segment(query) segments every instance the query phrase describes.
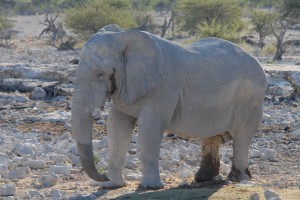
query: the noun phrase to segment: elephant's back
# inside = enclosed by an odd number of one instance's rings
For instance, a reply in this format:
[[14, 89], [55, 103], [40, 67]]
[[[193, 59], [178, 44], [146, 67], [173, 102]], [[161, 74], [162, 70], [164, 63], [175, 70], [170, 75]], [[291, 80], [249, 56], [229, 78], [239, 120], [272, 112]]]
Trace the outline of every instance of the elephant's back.
[[256, 59], [243, 49], [233, 43], [219, 38], [209, 37], [210, 38], [205, 38], [193, 43], [185, 48], [193, 54], [197, 54], [200, 60], [199, 62], [199, 66], [202, 70], [207, 71], [211, 71], [214, 67], [215, 72], [218, 71], [220, 76], [224, 75], [231, 76], [235, 76], [235, 78], [250, 79], [257, 84], [264, 86], [266, 83], [266, 79], [264, 71], [259, 63]]

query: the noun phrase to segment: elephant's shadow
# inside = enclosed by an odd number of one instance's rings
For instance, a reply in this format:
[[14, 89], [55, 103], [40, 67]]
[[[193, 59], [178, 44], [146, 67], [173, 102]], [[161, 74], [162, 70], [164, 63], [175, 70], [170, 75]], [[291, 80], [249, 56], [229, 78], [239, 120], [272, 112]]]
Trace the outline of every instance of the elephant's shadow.
[[200, 184], [196, 184], [186, 185], [178, 187], [175, 187], [164, 190], [146, 190], [140, 188], [136, 189], [133, 193], [125, 194], [111, 199], [118, 200], [129, 199], [133, 200], [137, 200], [141, 199], [146, 200], [171, 200], [169, 199], [176, 200], [191, 200], [195, 199], [199, 200], [200, 199], [205, 200], [209, 199], [209, 198], [226, 184], [224, 180], [223, 182], [217, 184], [212, 182], [208, 182]]

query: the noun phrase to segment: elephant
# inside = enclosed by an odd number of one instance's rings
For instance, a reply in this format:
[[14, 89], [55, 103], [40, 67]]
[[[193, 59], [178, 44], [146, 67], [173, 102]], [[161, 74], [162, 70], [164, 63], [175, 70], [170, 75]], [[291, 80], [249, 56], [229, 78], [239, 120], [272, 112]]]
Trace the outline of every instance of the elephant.
[[[197, 137], [201, 142], [201, 152], [200, 167], [194, 178], [198, 182], [210, 181], [219, 174], [220, 159], [219, 154], [219, 145], [232, 139], [233, 145], [232, 167], [227, 179], [236, 182], [250, 179], [251, 175], [248, 169], [248, 156], [251, 140], [256, 133], [262, 117], [263, 105], [266, 89], [266, 76], [263, 69], [257, 60], [244, 50], [229, 41], [211, 37], [202, 39], [187, 46], [182, 46], [170, 41], [158, 37], [150, 33], [136, 30], [103, 29], [89, 38], [80, 52], [72, 102], [71, 117], [72, 132], [78, 149], [78, 153], [84, 170], [92, 180], [98, 181], [102, 188], [113, 188], [126, 186], [126, 181], [122, 174], [126, 157], [134, 127], [138, 125], [138, 143], [142, 168], [142, 176], [139, 186], [156, 190], [165, 186], [159, 175], [159, 161], [160, 147], [164, 133], [171, 133], [181, 137]], [[93, 119], [91, 114], [95, 108], [103, 106], [108, 98], [112, 100], [112, 104], [107, 123], [108, 151], [108, 168], [106, 173], [99, 173], [93, 161], [92, 136]]]

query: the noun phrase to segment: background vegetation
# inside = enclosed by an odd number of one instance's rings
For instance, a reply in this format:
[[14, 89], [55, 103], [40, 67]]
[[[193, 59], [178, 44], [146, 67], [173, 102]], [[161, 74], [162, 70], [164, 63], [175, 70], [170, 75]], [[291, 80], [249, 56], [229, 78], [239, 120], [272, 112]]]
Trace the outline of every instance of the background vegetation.
[[[85, 39], [95, 33], [102, 27], [109, 24], [115, 23], [126, 29], [136, 29], [148, 31], [159, 35], [168, 39], [176, 39], [193, 38], [194, 40], [210, 36], [223, 38], [236, 43], [246, 43], [249, 45], [256, 46], [266, 52], [273, 53], [275, 60], [280, 60], [290, 45], [300, 43], [300, 41], [294, 41], [286, 40], [286, 30], [299, 28], [300, 14], [300, 0], [109, 0], [111, 1], [103, 0], [1, 0], [0, 3], [0, 31], [11, 29], [8, 20], [5, 16], [18, 15], [49, 14], [55, 15], [59, 13], [64, 16], [64, 21], [63, 25], [70, 29], [73, 33]], [[266, 38], [274, 38], [268, 40], [269, 44], [265, 44]], [[159, 14], [161, 20], [157, 20]]]

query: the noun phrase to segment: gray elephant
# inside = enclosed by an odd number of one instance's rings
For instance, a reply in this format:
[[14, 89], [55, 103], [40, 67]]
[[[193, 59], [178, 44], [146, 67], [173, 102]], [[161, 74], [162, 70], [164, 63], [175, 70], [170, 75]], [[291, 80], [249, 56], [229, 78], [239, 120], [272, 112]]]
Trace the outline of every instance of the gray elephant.
[[[72, 104], [72, 127], [83, 169], [93, 179], [100, 182], [103, 188], [112, 188], [125, 186], [126, 182], [122, 174], [128, 147], [134, 126], [138, 124], [138, 139], [142, 170], [141, 186], [148, 188], [163, 188], [159, 173], [159, 157], [161, 141], [164, 132], [170, 132], [182, 137], [199, 137], [202, 142], [202, 156], [199, 170], [195, 176], [195, 180], [199, 182], [212, 180], [219, 172], [219, 145], [228, 140], [233, 140], [233, 152], [232, 169], [227, 179], [234, 181], [248, 180], [251, 176], [248, 167], [248, 153], [251, 139], [256, 133], [262, 114], [262, 106], [266, 89], [266, 78], [263, 70], [258, 61], [236, 45], [225, 40], [214, 38], [206, 38], [185, 47], [173, 43], [146, 32], [136, 31], [125, 31], [113, 32], [106, 29], [92, 36], [86, 43], [81, 51]], [[108, 174], [98, 174], [93, 161], [92, 138], [92, 112], [94, 108], [104, 105], [107, 98], [113, 99], [113, 103], [107, 123], [109, 153]]]

